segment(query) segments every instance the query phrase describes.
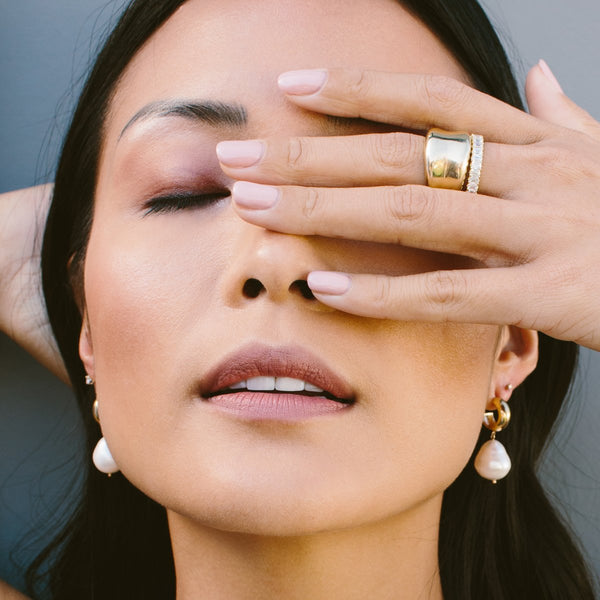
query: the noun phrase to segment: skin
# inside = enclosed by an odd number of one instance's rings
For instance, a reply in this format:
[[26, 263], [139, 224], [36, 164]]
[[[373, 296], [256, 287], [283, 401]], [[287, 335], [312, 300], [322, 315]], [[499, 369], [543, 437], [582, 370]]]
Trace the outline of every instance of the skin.
[[[394, 128], [355, 120], [340, 122], [302, 109], [285, 99], [276, 87], [277, 76], [283, 71], [324, 65], [403, 73], [431, 73], [466, 80], [457, 63], [428, 31], [391, 0], [363, 3], [330, 2], [268, 0], [248, 9], [242, 1], [188, 1], [148, 42], [128, 67], [118, 87], [106, 125], [93, 223], [84, 271], [85, 314], [79, 351], [87, 371], [95, 379], [103, 433], [121, 470], [141, 490], [167, 507], [178, 577], [178, 600], [196, 597], [200, 589], [206, 598], [441, 598], [437, 564], [437, 534], [442, 493], [461, 471], [474, 449], [486, 405], [493, 396], [508, 398], [507, 383], [518, 385], [534, 368], [537, 356], [536, 333], [514, 327], [401, 321], [350, 315], [300, 295], [292, 284], [316, 270], [401, 275], [476, 266], [475, 260], [397, 245], [283, 234], [242, 221], [228, 198], [209, 207], [147, 214], [148, 199], [172, 191], [211, 192], [230, 189], [235, 179], [219, 167], [215, 144], [224, 139], [278, 136], [327, 136], [389, 131]], [[196, 396], [197, 380], [231, 351], [253, 342], [307, 347], [353, 386], [357, 401], [349, 411], [290, 424], [247, 422], [215, 410]], [[120, 137], [125, 124], [147, 103], [184, 98], [244, 103], [248, 116], [247, 127], [212, 127], [176, 117], [151, 117], [137, 121]], [[250, 278], [259, 279], [264, 289], [255, 299], [244, 296], [243, 285]]]
[[[416, 276], [392, 281], [353, 277], [353, 285], [343, 297], [320, 294], [319, 300], [341, 310], [376, 317], [499, 324], [512, 323], [600, 351], [600, 309], [596, 299], [600, 293], [599, 248], [600, 219], [596, 207], [600, 182], [596, 165], [600, 150], [600, 124], [567, 97], [547, 65], [541, 63], [530, 70], [526, 86], [527, 105], [535, 119], [523, 120], [523, 115], [485, 97], [464, 96], [469, 113], [457, 111], [456, 94], [466, 93], [448, 80], [429, 81], [434, 87], [421, 89], [422, 95], [409, 93], [410, 110], [399, 112], [398, 92], [403, 88], [387, 74], [388, 92], [371, 119], [413, 124], [415, 110], [436, 100], [434, 117], [416, 119], [421, 126], [440, 125], [453, 129], [463, 127], [486, 133], [487, 141], [481, 191], [494, 192], [513, 202], [495, 205], [490, 195], [482, 202], [457, 194], [405, 189], [408, 194], [395, 194], [388, 203], [389, 214], [379, 211], [384, 221], [374, 222], [372, 212], [347, 214], [348, 196], [340, 206], [340, 196], [325, 196], [322, 190], [312, 221], [297, 213], [307, 199], [290, 189], [275, 210], [256, 212], [236, 204], [240, 217], [279, 232], [340, 234], [340, 219], [346, 219], [345, 235], [371, 240], [395, 238], [406, 244], [437, 246], [463, 254], [484, 249], [486, 270]], [[36, 223], [46, 214], [51, 185], [0, 194], [0, 241], [4, 251], [0, 256], [0, 328], [61, 379], [68, 379], [51, 334], [39, 288], [31, 286], [38, 271], [40, 236], [35, 237]], [[286, 98], [312, 111], [339, 113], [341, 106], [352, 115], [373, 109], [370, 98], [379, 88], [350, 100], [355, 85], [331, 87], [306, 97], [293, 94]], [[222, 163], [226, 172], [235, 177], [263, 183], [297, 183], [299, 175], [269, 143], [270, 164], [262, 163], [259, 169], [236, 171]], [[352, 148], [351, 161], [343, 161], [336, 155], [337, 178], [326, 183], [344, 188], [355, 181], [356, 167], [379, 157], [358, 141], [345, 147]], [[416, 147], [410, 170], [394, 183], [423, 183], [422, 158]], [[486, 183], [510, 170], [510, 190], [492, 186], [486, 190]], [[303, 166], [302, 181], [322, 171], [322, 161]], [[523, 146], [498, 148], [488, 142], [494, 138]], [[363, 79], [363, 71], [353, 71], [354, 82]], [[519, 287], [519, 294], [507, 294], [505, 290]], [[279, 177], [273, 178], [274, 166]]]
[[43, 185], [0, 195], [0, 245], [2, 249], [0, 263], [0, 330], [15, 340], [46, 367], [66, 380], [66, 373], [49, 325], [41, 292], [40, 277], [40, 259], [42, 234], [53, 185]]
[[[244, 220], [284, 233], [333, 235], [365, 241], [400, 241], [407, 245], [470, 255], [488, 270], [447, 271], [461, 264], [404, 249], [392, 262], [365, 260], [347, 253], [350, 247], [317, 239], [310, 245], [304, 276], [312, 269], [343, 269], [352, 274], [349, 292], [340, 296], [317, 294], [321, 302], [350, 313], [387, 318], [515, 323], [599, 349], [598, 275], [597, 157], [600, 152], [600, 125], [565, 96], [553, 76], [539, 66], [531, 70], [525, 91], [534, 120], [481, 96], [465, 95], [461, 104], [452, 100], [469, 91], [446, 79], [410, 80], [393, 72], [420, 72], [410, 46], [390, 64], [387, 50], [372, 60], [361, 44], [360, 55], [349, 60], [349, 47], [338, 53], [332, 44], [313, 61], [285, 54], [291, 48], [312, 51], [326, 25], [322, 14], [296, 39], [286, 21], [289, 47], [277, 46], [281, 70], [315, 67], [353, 67], [350, 71], [328, 70], [327, 84], [315, 94], [278, 96], [273, 82], [278, 74], [273, 55], [258, 74], [251, 53], [235, 58], [250, 65], [237, 79], [252, 74], [250, 101], [261, 92], [266, 98], [251, 109], [253, 131], [214, 132], [215, 139], [257, 136], [264, 142], [264, 159], [248, 170], [221, 163], [230, 187], [233, 179], [285, 186], [273, 211], [247, 210], [239, 187], [234, 190], [233, 207]], [[201, 528], [171, 513], [181, 596], [193, 594], [194, 586], [210, 589], [211, 597], [256, 597], [269, 589], [283, 597], [334, 597], [345, 584], [358, 597], [398, 597], [398, 588], [411, 598], [425, 590], [434, 598], [439, 591], [434, 573], [437, 515], [428, 526], [425, 509], [406, 510], [401, 497], [399, 511], [389, 518], [341, 530], [326, 524], [318, 535], [300, 531], [285, 539], [255, 532], [229, 533], [211, 525]], [[44, 215], [50, 189], [44, 187], [0, 195], [1, 253], [0, 260], [0, 327], [62, 378], [65, 371], [53, 345], [37, 290], [24, 290], [37, 273], [38, 249], [33, 220]], [[357, 167], [361, 167], [360, 185], [423, 184], [421, 150], [416, 144], [410, 154], [400, 138], [388, 146], [361, 143], [368, 138], [343, 139], [342, 152], [335, 150], [335, 138], [302, 139], [304, 160], [288, 164], [287, 147], [298, 147], [296, 136], [383, 131], [399, 126], [426, 128], [431, 125], [482, 132], [487, 142], [480, 197], [410, 188], [380, 197], [369, 190], [368, 202], [355, 190]], [[488, 394], [502, 393], [503, 373], [515, 384], [521, 371], [514, 366], [531, 360], [532, 339], [513, 329], [503, 329], [490, 366]], [[425, 44], [406, 29], [401, 40], [395, 30], [394, 45], [420, 43], [422, 70], [465, 80], [462, 72], [429, 38]], [[366, 115], [389, 125], [376, 127], [355, 122], [336, 131], [313, 114], [290, 110], [288, 102], [312, 111], [349, 116]], [[306, 317], [307, 305], [286, 291], [283, 278], [274, 278], [267, 291], [279, 310], [287, 301]], [[260, 238], [260, 262], [273, 257], [271, 268], [281, 257], [268, 251], [275, 242], [288, 254], [291, 241], [278, 242], [271, 232], [266, 242]], [[91, 373], [96, 368], [89, 319], [83, 337], [82, 352]], [[374, 149], [394, 149], [394, 169], [384, 177]], [[231, 21], [220, 38], [242, 39], [258, 25], [231, 32]], [[435, 407], [445, 416], [453, 387], [443, 380], [444, 402]], [[266, 106], [286, 116], [285, 120], [253, 117]], [[397, 278], [398, 259], [422, 274]], [[215, 64], [204, 65], [199, 57], [188, 72], [207, 74]], [[318, 342], [336, 370], [339, 347], [327, 348]], [[389, 44], [379, 22], [370, 43]], [[511, 172], [510, 189], [493, 179], [495, 174]], [[225, 505], [221, 521], [234, 522], [238, 516]], [[281, 14], [267, 18], [285, 20], [290, 9], [280, 2]], [[328, 257], [343, 250], [348, 266]], [[274, 42], [264, 27], [260, 39], [265, 46]], [[284, 518], [267, 523], [272, 530], [285, 524]], [[460, 330], [440, 327], [436, 331], [457, 334]], [[373, 398], [383, 403], [385, 394], [374, 391]], [[310, 190], [294, 186], [299, 183], [317, 185]], [[293, 522], [302, 530], [302, 520], [293, 514]], [[315, 39], [307, 43], [307, 31], [315, 31]], [[193, 257], [207, 261], [208, 250]], [[452, 344], [445, 344], [440, 355], [445, 357]], [[357, 89], [357, 80], [374, 84]], [[422, 113], [423, 105], [433, 107], [430, 115]], [[424, 80], [435, 87], [413, 86]], [[297, 265], [286, 265], [286, 278]], [[496, 198], [510, 199], [511, 203], [495, 203]], [[324, 319], [334, 318], [319, 306]], [[241, 321], [236, 331], [249, 332]], [[465, 344], [474, 342], [465, 329]], [[213, 577], [220, 568], [228, 577]], [[421, 333], [413, 337], [427, 346]], [[326, 502], [313, 511], [320, 516]], [[363, 366], [364, 346], [357, 361]], [[254, 11], [257, 20], [268, 16]], [[343, 588], [341, 597], [353, 597]], [[170, 146], [157, 136], [166, 151]], [[390, 356], [390, 371], [397, 369]], [[219, 251], [227, 250], [219, 238]], [[317, 345], [314, 334], [307, 343]], [[393, 571], [401, 584], [389, 577]], [[182, 262], [173, 250], [174, 262]]]
[[4, 582], [0, 581], [0, 600], [27, 600], [27, 597], [22, 594]]
[[[595, 300], [600, 292], [598, 193], [599, 186], [600, 124], [567, 98], [547, 65], [542, 61], [529, 72], [526, 89], [531, 116], [448, 78], [383, 73], [352, 69], [328, 69], [323, 86], [306, 94], [293, 91], [286, 97], [299, 107], [344, 117], [365, 117], [376, 121], [419, 130], [436, 127], [477, 132], [485, 137], [484, 165], [478, 195], [425, 187], [423, 160], [425, 141], [423, 135], [363, 136], [349, 140], [263, 140], [262, 158], [249, 166], [221, 160], [226, 174], [259, 184], [287, 184], [287, 188], [277, 189], [277, 201], [270, 209], [249, 210], [246, 185], [234, 188], [234, 202], [242, 219], [271, 229], [296, 234], [331, 235], [371, 241], [398, 242], [413, 247], [453, 253], [473, 258], [486, 268], [442, 270], [402, 278], [376, 275], [322, 273], [307, 280], [320, 301], [338, 309], [364, 316], [446, 322], [511, 323], [600, 350], [600, 308]], [[363, 186], [383, 186], [375, 210], [364, 201], [373, 192]], [[332, 294], [331, 282], [346, 281], [342, 290]], [[253, 188], [253, 196], [267, 196], [267, 188]], [[296, 187], [308, 181], [313, 188]], [[236, 152], [231, 141], [227, 154]]]

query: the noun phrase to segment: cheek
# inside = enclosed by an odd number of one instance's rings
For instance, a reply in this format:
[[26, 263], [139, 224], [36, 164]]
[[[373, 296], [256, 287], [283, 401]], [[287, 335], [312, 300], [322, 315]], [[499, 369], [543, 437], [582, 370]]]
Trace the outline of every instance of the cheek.
[[191, 215], [183, 213], [159, 217], [147, 216], [142, 222], [112, 219], [101, 214], [95, 218], [85, 261], [85, 290], [86, 306], [93, 329], [93, 340], [96, 359], [118, 369], [121, 365], [122, 355], [129, 357], [128, 363], [139, 362], [139, 352], [146, 354], [173, 343], [178, 334], [210, 308], [217, 279], [227, 260], [227, 238], [224, 225], [214, 218], [208, 227], [200, 210]]
[[402, 489], [401, 482], [411, 481], [411, 498], [428, 497], [434, 492], [442, 492], [461, 471], [470, 457], [479, 434], [491, 379], [494, 349], [498, 331], [496, 327], [456, 324], [446, 325], [416, 323], [400, 325], [396, 344], [389, 343], [386, 348], [395, 349], [377, 354], [379, 377], [371, 387], [373, 401], [369, 409], [379, 431], [377, 439], [378, 451], [388, 459], [380, 462], [389, 466], [388, 477], [397, 484], [395, 493]]
[[[459, 473], [470, 456], [477, 437], [487, 397], [496, 327], [410, 323], [362, 319], [338, 313], [303, 313], [293, 322], [346, 372], [362, 390], [362, 400], [349, 420], [317, 427], [304, 438], [284, 440], [213, 421], [203, 422], [187, 405], [186, 375], [202, 369], [202, 346], [218, 345], [219, 332], [233, 344], [232, 329], [250, 319], [243, 311], [225, 311], [216, 288], [230, 266], [236, 246], [229, 217], [212, 220], [210, 226], [186, 215], [177, 226], [161, 227], [162, 217], [139, 228], [106, 221], [98, 214], [90, 240], [85, 265], [86, 306], [90, 325], [103, 430], [117, 461], [132, 482], [161, 503], [202, 520], [207, 515], [225, 527], [286, 528], [292, 520], [300, 528], [346, 526], [396, 513], [442, 491]], [[387, 271], [389, 255], [374, 247], [367, 258], [363, 250], [325, 246], [320, 250], [348, 261], [354, 255]], [[414, 263], [399, 254], [388, 268], [423, 268], [433, 263]], [[205, 501], [209, 489], [213, 502]]]
[[205, 314], [212, 312], [215, 281], [224, 267], [227, 255], [223, 233], [219, 227], [199, 229], [192, 219], [182, 220], [180, 227], [160, 227], [160, 218], [141, 227], [103, 226], [101, 215], [95, 222], [90, 239], [85, 266], [85, 296], [94, 356], [98, 398], [101, 407], [103, 428], [116, 433], [117, 440], [143, 440], [148, 433], [145, 415], [164, 415], [166, 406], [177, 398], [180, 402], [185, 390], [176, 386], [181, 380], [179, 371], [198, 356], [190, 350], [187, 340], [198, 335]]

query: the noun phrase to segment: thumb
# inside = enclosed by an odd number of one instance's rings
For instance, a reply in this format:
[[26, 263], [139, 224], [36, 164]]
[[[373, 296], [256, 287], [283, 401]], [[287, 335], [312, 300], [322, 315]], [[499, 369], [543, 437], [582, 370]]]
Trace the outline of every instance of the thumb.
[[544, 60], [540, 60], [538, 64], [531, 68], [527, 77], [525, 89], [529, 110], [532, 115], [554, 124], [598, 136], [600, 132], [600, 124], [589, 114], [566, 96], [556, 78]]

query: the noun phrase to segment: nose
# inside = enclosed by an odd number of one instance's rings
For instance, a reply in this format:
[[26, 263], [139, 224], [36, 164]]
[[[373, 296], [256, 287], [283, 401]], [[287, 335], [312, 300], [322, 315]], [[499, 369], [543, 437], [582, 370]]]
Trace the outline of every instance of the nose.
[[312, 238], [272, 232], [256, 226], [246, 224], [232, 248], [232, 255], [222, 279], [221, 289], [226, 305], [233, 307], [239, 307], [245, 304], [262, 300], [274, 303], [298, 303], [310, 309], [325, 312], [334, 310], [321, 304], [316, 300], [307, 284], [308, 273], [313, 270], [327, 270], [327, 264], [322, 252], [318, 253], [318, 243]]

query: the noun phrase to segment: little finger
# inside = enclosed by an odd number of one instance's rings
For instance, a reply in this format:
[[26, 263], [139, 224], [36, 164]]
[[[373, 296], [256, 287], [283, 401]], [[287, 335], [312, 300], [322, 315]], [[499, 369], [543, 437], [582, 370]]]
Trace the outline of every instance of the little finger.
[[307, 279], [309, 287], [318, 300], [338, 310], [359, 316], [407, 321], [478, 323], [496, 325], [510, 324], [535, 329], [521, 310], [522, 300], [504, 292], [516, 284], [515, 268], [495, 269], [481, 269], [437, 271], [393, 277], [386, 275], [356, 274], [322, 271], [311, 272]]

